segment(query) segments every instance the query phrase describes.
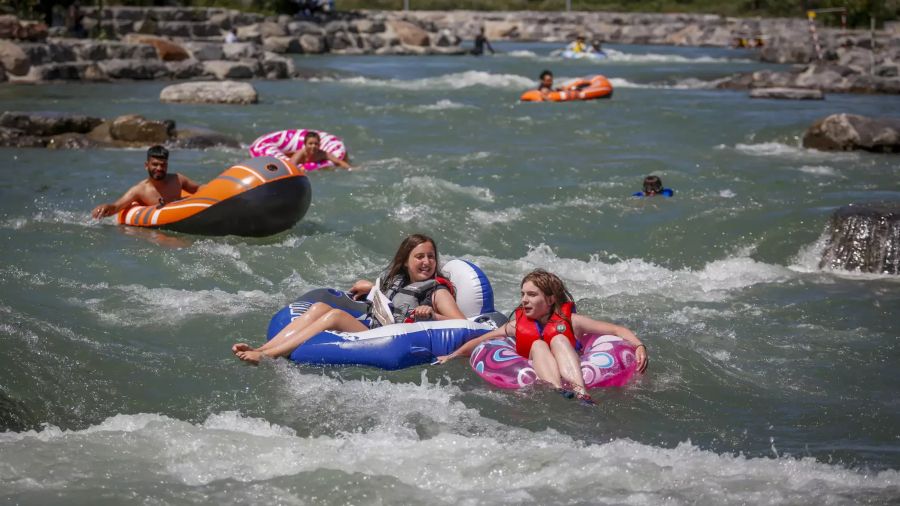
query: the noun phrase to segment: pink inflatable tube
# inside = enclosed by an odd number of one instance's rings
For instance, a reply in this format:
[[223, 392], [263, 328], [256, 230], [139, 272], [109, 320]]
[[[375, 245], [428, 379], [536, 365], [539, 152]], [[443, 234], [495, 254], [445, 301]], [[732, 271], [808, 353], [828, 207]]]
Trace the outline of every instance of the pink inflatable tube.
[[[311, 130], [303, 129], [290, 129], [265, 134], [254, 141], [249, 148], [250, 157], [273, 156], [279, 158], [288, 158], [288, 153], [293, 153], [303, 148], [303, 143], [307, 134]], [[326, 132], [317, 131], [320, 137], [320, 149], [340, 159], [346, 159], [347, 151], [342, 139]], [[326, 161], [318, 163], [304, 163], [302, 167], [308, 171], [332, 166], [333, 162]]]
[[[620, 337], [611, 335], [585, 335], [582, 341], [584, 345], [581, 354], [581, 371], [587, 388], [624, 386], [635, 373], [637, 363], [634, 348]], [[514, 340], [507, 338], [484, 342], [475, 348], [470, 358], [470, 365], [482, 379], [500, 388], [517, 389], [533, 384], [538, 377], [530, 361], [516, 353]]]

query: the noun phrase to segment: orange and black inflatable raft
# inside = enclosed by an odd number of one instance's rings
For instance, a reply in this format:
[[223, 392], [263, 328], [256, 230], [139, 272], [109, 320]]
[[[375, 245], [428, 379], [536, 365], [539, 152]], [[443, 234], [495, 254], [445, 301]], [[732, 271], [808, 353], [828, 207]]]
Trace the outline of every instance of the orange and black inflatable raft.
[[200, 187], [198, 191], [179, 200], [158, 206], [135, 206], [121, 211], [117, 217], [118, 224], [165, 229], [199, 235], [232, 235], [258, 237], [267, 236], [289, 229], [305, 215], [311, 203], [311, 187], [305, 172], [289, 162], [272, 157], [261, 157], [244, 161], [229, 168], [214, 179]]
[[523, 93], [519, 100], [524, 101], [560, 101], [589, 100], [601, 98], [608, 98], [612, 96], [613, 89], [608, 79], [601, 75], [581, 78], [565, 83], [559, 91], [555, 91], [548, 93], [546, 97], [537, 90], [529, 90]]

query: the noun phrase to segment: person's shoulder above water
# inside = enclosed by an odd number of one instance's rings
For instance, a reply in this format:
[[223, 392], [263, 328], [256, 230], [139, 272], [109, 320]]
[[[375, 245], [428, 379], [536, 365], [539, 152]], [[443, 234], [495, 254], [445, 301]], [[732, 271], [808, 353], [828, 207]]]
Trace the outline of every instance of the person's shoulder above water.
[[670, 197], [674, 196], [674, 191], [670, 188], [664, 188], [661, 179], [657, 176], [651, 175], [644, 178], [643, 185], [643, 190], [635, 193], [631, 196], [640, 197], [649, 197], [659, 195], [666, 197]]

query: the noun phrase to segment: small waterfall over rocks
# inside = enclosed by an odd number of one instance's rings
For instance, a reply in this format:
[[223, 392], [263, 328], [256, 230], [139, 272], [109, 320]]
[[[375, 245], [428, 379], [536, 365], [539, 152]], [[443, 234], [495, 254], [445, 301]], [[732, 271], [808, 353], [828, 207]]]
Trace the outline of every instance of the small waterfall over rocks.
[[820, 263], [820, 268], [900, 275], [900, 202], [893, 203], [853, 204], [838, 209], [832, 216], [830, 224], [830, 236]]

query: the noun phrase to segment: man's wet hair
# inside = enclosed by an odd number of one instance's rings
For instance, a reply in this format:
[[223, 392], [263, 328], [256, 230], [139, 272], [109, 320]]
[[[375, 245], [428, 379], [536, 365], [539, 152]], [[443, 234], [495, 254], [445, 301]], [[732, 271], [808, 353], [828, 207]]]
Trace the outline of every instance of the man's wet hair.
[[152, 158], [156, 158], [166, 160], [168, 160], [169, 156], [169, 152], [166, 148], [161, 145], [154, 145], [148, 149], [147, 154], [147, 160], [150, 160]]
[[315, 131], [309, 131], [304, 138], [304, 143], [308, 138], [313, 137], [319, 139], [321, 142], [321, 137], [319, 133]]
[[552, 72], [548, 70], [543, 70], [545, 71], [542, 71], [539, 77], [540, 80], [543, 80], [545, 76], [548, 76], [553, 77], [553, 76]]
[[653, 192], [655, 193], [659, 193], [663, 190], [663, 185], [660, 178], [654, 175], [646, 176], [643, 182], [643, 188], [645, 193]]

